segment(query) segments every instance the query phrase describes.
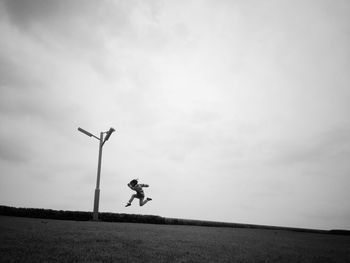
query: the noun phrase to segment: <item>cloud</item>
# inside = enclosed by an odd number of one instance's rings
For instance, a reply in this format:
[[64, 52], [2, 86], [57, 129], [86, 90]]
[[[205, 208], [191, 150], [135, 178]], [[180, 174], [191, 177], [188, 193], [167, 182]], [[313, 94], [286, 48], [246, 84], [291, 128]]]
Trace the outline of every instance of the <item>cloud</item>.
[[129, 7], [126, 4], [116, 5], [111, 1], [102, 1], [98, 4], [91, 1], [72, 1], [64, 0], [59, 2], [50, 0], [49, 1], [37, 0], [28, 1], [20, 0], [16, 0], [12, 1], [4, 1], [4, 6], [7, 12], [9, 19], [19, 28], [26, 31], [32, 30], [36, 27], [47, 27], [53, 30], [57, 33], [74, 32], [78, 33], [75, 38], [86, 38], [88, 32], [83, 29], [90, 27], [95, 34], [97, 29], [101, 23], [105, 27], [111, 29], [113, 24], [114, 31], [116, 32], [127, 25], [129, 20], [128, 16], [129, 12], [127, 12]]
[[350, 143], [349, 130], [346, 126], [343, 128], [333, 129], [328, 131], [322, 132], [314, 136], [291, 141], [285, 143], [281, 142], [277, 145], [275, 145], [276, 153], [275, 157], [277, 162], [290, 165], [301, 163], [308, 164], [323, 164], [333, 160], [334, 161], [342, 162], [350, 156]]
[[2, 162], [10, 162], [16, 164], [22, 163], [29, 160], [31, 156], [32, 152], [30, 148], [20, 139], [16, 138], [16, 134], [14, 131], [13, 136], [9, 137], [9, 136], [6, 137], [2, 136], [1, 140], [0, 141], [0, 158]]
[[19, 88], [24, 87], [22, 86], [32, 87], [36, 84], [39, 84], [34, 80], [33, 80], [26, 70], [20, 71], [21, 68], [16, 69], [17, 66], [15, 61], [11, 61], [14, 59], [5, 55], [7, 54], [1, 54], [0, 61], [0, 84], [2, 87], [7, 86], [11, 86], [18, 89]]
[[54, 85], [40, 75], [49, 71], [43, 68], [41, 73], [37, 72], [31, 63], [26, 63], [30, 58], [25, 55], [18, 61], [11, 61], [2, 54], [0, 70], [0, 75], [1, 79], [0, 84], [0, 107], [2, 116], [10, 115], [14, 118], [38, 118], [48, 122], [61, 121], [64, 119], [64, 112], [70, 112], [73, 106], [64, 102], [60, 94], [54, 89]]
[[[40, 40], [52, 46], [69, 45], [69, 48], [73, 48], [75, 52], [103, 52], [111, 45], [117, 45], [124, 49], [128, 47], [135, 48], [141, 48], [136, 44], [139, 40], [143, 42], [143, 48], [153, 49], [158, 47], [159, 48], [163, 40], [161, 32], [158, 28], [156, 21], [160, 6], [160, 1], [110, 1], [102, 0], [98, 4], [91, 1], [70, 1], [66, 0], [60, 1], [48, 1], [36, 0], [30, 1], [16, 0], [14, 1], [4, 1], [3, 5], [8, 18], [14, 25], [25, 33], [29, 33]], [[55, 38], [48, 42], [50, 37]]]

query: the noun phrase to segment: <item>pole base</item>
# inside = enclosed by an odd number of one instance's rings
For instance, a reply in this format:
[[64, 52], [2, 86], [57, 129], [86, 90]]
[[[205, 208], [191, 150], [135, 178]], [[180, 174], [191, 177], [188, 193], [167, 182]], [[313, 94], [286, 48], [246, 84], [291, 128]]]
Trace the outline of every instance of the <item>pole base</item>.
[[93, 221], [98, 221], [98, 215], [99, 205], [100, 189], [95, 189], [94, 202], [93, 218]]

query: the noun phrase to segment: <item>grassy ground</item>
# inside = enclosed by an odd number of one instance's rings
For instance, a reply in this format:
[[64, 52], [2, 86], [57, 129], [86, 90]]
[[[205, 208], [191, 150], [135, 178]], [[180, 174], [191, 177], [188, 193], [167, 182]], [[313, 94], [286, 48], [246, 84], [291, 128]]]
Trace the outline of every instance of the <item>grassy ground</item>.
[[159, 225], [128, 223], [88, 222], [49, 220], [0, 216], [0, 262], [141, 262], [315, 262], [320, 263], [325, 262], [350, 262], [350, 236], [343, 236], [274, 230], [204, 227], [190, 226]]

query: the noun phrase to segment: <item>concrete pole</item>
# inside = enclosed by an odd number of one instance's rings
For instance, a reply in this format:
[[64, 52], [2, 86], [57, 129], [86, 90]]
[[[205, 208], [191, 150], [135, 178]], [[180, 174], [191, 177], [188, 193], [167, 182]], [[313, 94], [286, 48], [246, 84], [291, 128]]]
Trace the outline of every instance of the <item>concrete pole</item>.
[[100, 192], [100, 180], [101, 166], [102, 156], [103, 138], [103, 132], [100, 133], [99, 153], [98, 160], [97, 177], [95, 193], [94, 198], [94, 204], [93, 215], [93, 219], [94, 221], [98, 221], [99, 202]]

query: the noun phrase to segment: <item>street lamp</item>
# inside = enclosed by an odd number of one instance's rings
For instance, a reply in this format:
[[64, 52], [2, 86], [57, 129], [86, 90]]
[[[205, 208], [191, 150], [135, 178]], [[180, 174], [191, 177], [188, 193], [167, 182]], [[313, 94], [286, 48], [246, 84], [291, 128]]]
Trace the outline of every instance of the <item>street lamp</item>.
[[[99, 138], [91, 133], [79, 127], [78, 130], [79, 131], [90, 137], [93, 137], [99, 140], [99, 152], [98, 161], [97, 176], [96, 187], [94, 197], [93, 219], [95, 221], [99, 220], [98, 219], [99, 201], [100, 193], [100, 176], [101, 170], [102, 150], [103, 146], [105, 142], [109, 139], [111, 135], [115, 130], [115, 129], [111, 127], [107, 132], [100, 132], [100, 138]], [[105, 138], [104, 134], [106, 134]]]

